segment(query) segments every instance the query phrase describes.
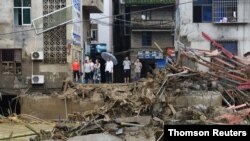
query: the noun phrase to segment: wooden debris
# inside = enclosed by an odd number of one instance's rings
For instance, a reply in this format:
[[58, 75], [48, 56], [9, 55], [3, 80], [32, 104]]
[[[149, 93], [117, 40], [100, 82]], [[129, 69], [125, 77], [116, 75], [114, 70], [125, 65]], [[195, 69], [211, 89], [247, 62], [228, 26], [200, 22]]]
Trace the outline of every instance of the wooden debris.
[[47, 124], [52, 124], [49, 122], [34, 116], [26, 114], [21, 114], [17, 116], [20, 118], [29, 119], [29, 120], [34, 121], [34, 120]]
[[40, 133], [35, 130], [31, 125], [26, 124], [25, 127], [29, 129], [37, 135], [40, 136]]
[[171, 110], [174, 116], [176, 114], [176, 110], [174, 108], [172, 104], [168, 104], [168, 105]]
[[[35, 133], [25, 133], [27, 134], [22, 134], [13, 136], [11, 137], [12, 139], [24, 137], [36, 135]], [[8, 137], [3, 137], [5, 138], [0, 138], [0, 140], [8, 140], [10, 138]]]

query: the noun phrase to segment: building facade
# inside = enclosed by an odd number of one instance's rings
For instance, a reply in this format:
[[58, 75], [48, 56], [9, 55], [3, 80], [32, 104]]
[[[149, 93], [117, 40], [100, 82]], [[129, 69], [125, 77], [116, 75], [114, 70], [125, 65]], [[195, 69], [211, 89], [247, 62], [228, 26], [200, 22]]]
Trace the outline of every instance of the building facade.
[[[0, 89], [12, 89], [27, 88], [33, 84], [40, 83], [46, 88], [59, 88], [62, 86], [62, 82], [68, 74], [71, 74], [71, 66], [72, 58], [79, 57], [80, 59], [82, 48], [72, 46], [72, 40], [71, 36], [72, 30], [72, 24], [66, 23], [56, 26], [52, 29], [50, 29], [39, 34], [36, 34], [32, 20], [48, 14], [60, 9], [66, 8], [72, 5], [72, 0], [2, 0], [0, 12], [1, 17], [0, 22], [0, 76], [1, 80], [0, 85]], [[89, 16], [91, 12], [102, 12], [103, 8], [103, 4], [102, 1], [96, 0], [82, 0], [82, 16], [83, 20], [81, 23], [83, 30], [83, 42], [87, 41], [87, 30], [90, 26]], [[58, 19], [58, 15], [53, 17], [54, 16], [43, 18], [41, 23], [42, 27], [41, 30], [46, 29], [46, 27]], [[36, 74], [40, 77], [33, 79]]]
[[222, 44], [225, 48], [234, 54], [242, 57], [244, 53], [250, 50], [250, 36], [247, 31], [250, 31], [250, 1], [246, 0], [195, 0], [197, 1], [189, 0], [177, 0], [176, 23], [176, 29], [175, 31], [176, 41], [179, 41], [190, 47], [200, 49], [208, 50], [212, 50], [213, 48], [210, 43], [203, 38], [201, 33], [204, 32], [208, 34], [213, 39], [217, 41]]
[[[123, 38], [130, 44], [125, 47], [128, 52], [121, 55], [121, 59], [125, 59], [123, 58], [128, 55], [133, 64], [137, 57], [140, 59], [143, 65], [142, 73], [142, 77], [146, 76], [148, 72], [152, 72], [155, 67], [156, 69], [156, 64], [159, 60], [164, 58], [166, 48], [174, 48], [174, 40], [175, 6], [175, 0], [136, 0], [138, 1], [130, 0], [122, 0], [120, 6], [122, 10], [123, 15], [121, 15], [122, 19], [113, 19], [120, 22], [118, 23], [123, 23], [123, 29], [122, 34], [127, 38]], [[134, 68], [132, 64], [131, 73], [131, 78], [134, 79]]]
[[112, 22], [113, 22], [112, 18], [113, 10], [113, 4], [112, 0], [107, 0], [103, 1], [103, 13], [96, 13], [90, 14], [91, 22], [91, 32], [90, 30], [91, 36], [91, 42], [94, 43], [99, 43], [106, 44], [107, 46], [107, 51], [109, 52], [113, 52], [113, 32], [112, 34], [113, 27], [112, 29], [113, 25]]

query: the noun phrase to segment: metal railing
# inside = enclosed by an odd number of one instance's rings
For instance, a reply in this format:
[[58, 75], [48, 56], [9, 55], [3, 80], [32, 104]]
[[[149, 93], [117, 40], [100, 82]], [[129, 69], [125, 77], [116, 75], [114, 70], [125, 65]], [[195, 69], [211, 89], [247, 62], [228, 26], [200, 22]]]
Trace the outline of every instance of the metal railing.
[[161, 29], [163, 28], [170, 29], [174, 28], [174, 21], [164, 20], [143, 20], [139, 21], [136, 21], [131, 23], [131, 27], [134, 28], [145, 28], [150, 29], [148, 28], [153, 29], [157, 28]]
[[248, 0], [214, 0], [213, 3], [212, 7], [213, 13], [213, 22], [216, 23], [242, 23], [247, 22], [248, 24], [250, 20], [249, 15], [250, 17], [250, 8], [249, 10], [250, 5], [250, 1]]

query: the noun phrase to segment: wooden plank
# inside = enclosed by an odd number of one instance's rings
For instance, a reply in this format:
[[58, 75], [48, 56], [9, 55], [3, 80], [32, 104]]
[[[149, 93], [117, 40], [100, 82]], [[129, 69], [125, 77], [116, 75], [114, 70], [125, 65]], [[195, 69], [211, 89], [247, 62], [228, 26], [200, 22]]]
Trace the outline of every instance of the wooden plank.
[[168, 105], [171, 110], [174, 116], [176, 114], [176, 110], [174, 108], [172, 104], [168, 104]]

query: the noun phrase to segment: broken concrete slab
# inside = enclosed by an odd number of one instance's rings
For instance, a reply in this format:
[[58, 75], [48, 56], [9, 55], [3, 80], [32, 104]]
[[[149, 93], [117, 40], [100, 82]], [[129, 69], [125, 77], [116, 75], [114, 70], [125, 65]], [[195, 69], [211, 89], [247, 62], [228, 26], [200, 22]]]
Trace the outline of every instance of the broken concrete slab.
[[137, 116], [135, 117], [130, 117], [122, 118], [118, 118], [117, 117], [116, 122], [122, 123], [123, 122], [129, 123], [130, 122], [134, 123], [138, 123], [142, 125], [146, 125], [150, 124], [150, 123], [152, 119], [152, 117], [150, 116]]
[[112, 135], [108, 134], [89, 134], [91, 135], [81, 136], [76, 136], [72, 138], [69, 138], [68, 141], [123, 141], [122, 139]]
[[92, 98], [91, 96], [91, 101], [95, 102], [99, 101], [103, 101], [102, 93], [94, 92]]
[[125, 135], [125, 140], [128, 141], [156, 141], [155, 132], [150, 128], [146, 128], [144, 129], [135, 131], [129, 132], [128, 131]]
[[201, 104], [205, 106], [210, 106], [214, 107], [221, 106], [222, 104], [222, 102], [221, 93], [217, 91], [191, 91], [187, 94], [178, 96], [171, 97], [170, 102], [179, 107], [189, 107]]

